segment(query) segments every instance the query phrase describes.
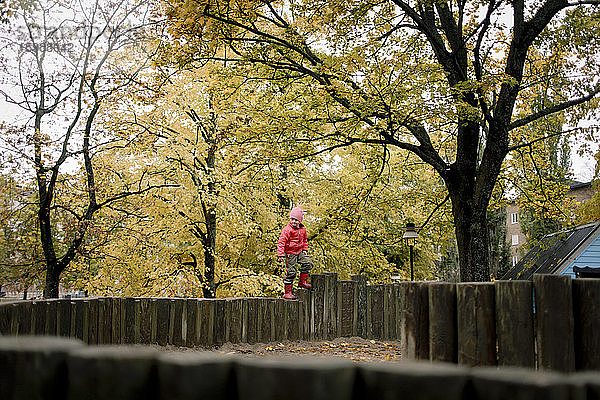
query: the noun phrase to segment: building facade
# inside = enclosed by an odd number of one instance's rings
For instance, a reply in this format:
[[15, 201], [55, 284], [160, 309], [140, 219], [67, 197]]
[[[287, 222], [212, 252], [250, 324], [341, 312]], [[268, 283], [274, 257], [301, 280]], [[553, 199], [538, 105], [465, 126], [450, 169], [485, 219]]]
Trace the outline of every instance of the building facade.
[[[515, 266], [523, 256], [523, 246], [527, 241], [527, 237], [521, 227], [519, 208], [515, 202], [511, 202], [506, 208], [506, 240], [510, 247], [511, 262], [512, 266]], [[568, 195], [575, 197], [576, 202], [580, 203], [590, 199], [594, 195], [594, 190], [591, 182], [575, 182], [570, 185]]]

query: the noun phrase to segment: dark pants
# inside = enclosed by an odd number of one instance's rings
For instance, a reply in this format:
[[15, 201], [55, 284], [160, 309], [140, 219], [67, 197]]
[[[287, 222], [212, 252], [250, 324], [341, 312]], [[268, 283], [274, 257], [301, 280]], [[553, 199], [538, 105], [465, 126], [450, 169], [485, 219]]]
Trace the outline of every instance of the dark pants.
[[298, 270], [302, 273], [310, 273], [311, 269], [313, 268], [313, 264], [312, 260], [304, 251], [296, 255], [294, 254], [285, 254], [286, 275], [284, 279], [284, 284], [292, 284], [296, 276]]

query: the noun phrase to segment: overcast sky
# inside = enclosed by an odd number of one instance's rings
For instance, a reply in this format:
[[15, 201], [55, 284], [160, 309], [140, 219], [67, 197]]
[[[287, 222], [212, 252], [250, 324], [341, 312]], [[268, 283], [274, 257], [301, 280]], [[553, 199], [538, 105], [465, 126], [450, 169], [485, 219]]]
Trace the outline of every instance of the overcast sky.
[[[593, 149], [591, 153], [581, 156], [577, 154], [580, 147], [581, 143], [571, 139], [570, 143], [572, 150], [571, 158], [572, 162], [572, 170], [574, 179], [581, 182], [588, 182], [593, 179], [595, 171], [595, 162], [594, 155], [597, 150], [598, 152], [598, 143], [588, 143], [588, 146]], [[31, 115], [18, 107], [6, 102], [5, 98], [0, 98], [0, 121], [4, 121], [8, 123], [16, 123], [14, 122], [24, 123]], [[6, 88], [2, 81], [0, 83], [1, 87]], [[2, 148], [0, 151], [4, 151]]]

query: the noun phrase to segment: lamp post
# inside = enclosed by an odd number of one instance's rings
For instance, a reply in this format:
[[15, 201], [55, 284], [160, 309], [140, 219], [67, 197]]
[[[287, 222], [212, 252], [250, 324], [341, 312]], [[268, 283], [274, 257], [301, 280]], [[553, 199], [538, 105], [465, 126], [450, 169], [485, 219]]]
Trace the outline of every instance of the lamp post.
[[414, 281], [414, 264], [413, 249], [416, 243], [417, 237], [418, 239], [418, 234], [414, 223], [406, 223], [405, 231], [403, 235], [403, 239], [409, 247], [411, 277], [411, 281]]

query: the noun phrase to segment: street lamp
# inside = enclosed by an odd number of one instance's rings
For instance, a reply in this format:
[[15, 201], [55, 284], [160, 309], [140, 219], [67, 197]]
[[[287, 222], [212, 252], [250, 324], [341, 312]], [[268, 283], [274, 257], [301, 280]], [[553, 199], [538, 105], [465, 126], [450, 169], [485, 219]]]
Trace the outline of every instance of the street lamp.
[[414, 269], [413, 264], [414, 260], [413, 253], [413, 249], [416, 243], [417, 237], [418, 239], [418, 234], [414, 223], [406, 223], [405, 231], [403, 235], [403, 239], [408, 246], [409, 246], [411, 278], [411, 281], [414, 281]]

